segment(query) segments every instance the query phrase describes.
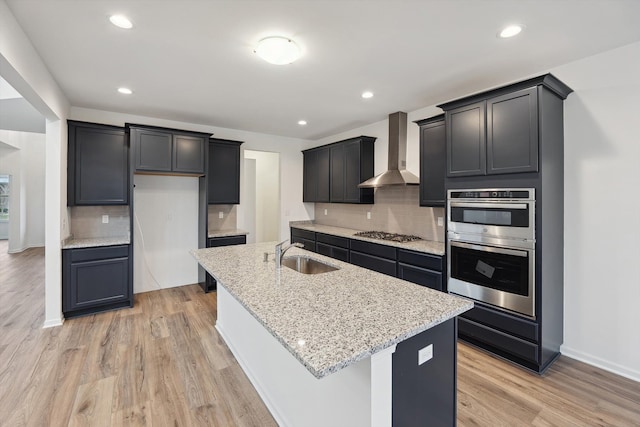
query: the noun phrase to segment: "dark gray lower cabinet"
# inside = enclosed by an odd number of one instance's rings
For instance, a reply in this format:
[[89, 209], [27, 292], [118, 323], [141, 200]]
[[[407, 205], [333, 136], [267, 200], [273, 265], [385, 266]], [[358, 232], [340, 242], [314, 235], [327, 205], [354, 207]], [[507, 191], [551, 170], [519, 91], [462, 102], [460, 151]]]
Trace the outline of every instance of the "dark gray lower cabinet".
[[[207, 239], [207, 248], [216, 247], [238, 245], [242, 244], [246, 244], [246, 235], [239, 235], [237, 236], [219, 237]], [[216, 290], [217, 286], [217, 282], [211, 275], [207, 273], [206, 278], [204, 284], [200, 284], [205, 292], [210, 292]]]
[[[456, 365], [457, 361], [456, 336], [456, 317], [399, 343], [392, 357], [392, 426], [414, 426], [447, 427], [456, 425]], [[421, 350], [425, 353], [431, 353], [431, 358], [427, 357], [421, 362], [419, 355]]]
[[133, 306], [132, 272], [131, 263], [130, 245], [119, 245], [93, 248], [63, 249], [63, 270], [62, 274], [63, 290], [63, 314], [68, 318], [119, 308]]
[[326, 256], [346, 262], [349, 262], [349, 240], [350, 239], [321, 233], [316, 233], [316, 252]]
[[301, 243], [304, 245], [304, 249], [309, 251], [316, 252], [316, 233], [308, 230], [299, 229], [295, 228], [291, 228], [291, 234], [290, 243]]
[[443, 270], [444, 264], [442, 256], [433, 255], [402, 249], [398, 249], [398, 277], [402, 279], [440, 291], [446, 291], [445, 280], [444, 281]]
[[396, 277], [396, 248], [390, 246], [382, 245], [356, 240], [351, 240], [350, 263], [385, 274]]

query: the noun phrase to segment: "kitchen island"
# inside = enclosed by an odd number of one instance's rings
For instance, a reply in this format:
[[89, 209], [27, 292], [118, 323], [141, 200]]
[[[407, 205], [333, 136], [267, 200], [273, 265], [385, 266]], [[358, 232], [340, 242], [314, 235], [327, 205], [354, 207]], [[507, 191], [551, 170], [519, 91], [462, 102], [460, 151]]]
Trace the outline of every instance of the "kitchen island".
[[[335, 271], [313, 275], [302, 274], [286, 267], [277, 270], [273, 258], [275, 242], [191, 251], [195, 258], [218, 282], [218, 314], [216, 327], [278, 423], [284, 426], [342, 426], [445, 425], [455, 423], [455, 389], [456, 337], [455, 316], [473, 307], [471, 302], [297, 248], [287, 251], [287, 256], [304, 255], [337, 267]], [[268, 261], [264, 261], [264, 252], [271, 254]]]

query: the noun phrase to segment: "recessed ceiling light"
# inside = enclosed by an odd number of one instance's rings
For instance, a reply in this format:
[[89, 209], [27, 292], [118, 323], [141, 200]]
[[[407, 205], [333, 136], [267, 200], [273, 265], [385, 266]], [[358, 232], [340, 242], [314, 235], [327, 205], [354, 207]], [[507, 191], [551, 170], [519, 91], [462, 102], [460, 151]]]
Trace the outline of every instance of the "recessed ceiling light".
[[514, 36], [518, 34], [522, 31], [523, 27], [520, 25], [510, 25], [501, 30], [498, 36], [502, 38], [509, 38]]
[[362, 93], [361, 97], [365, 99], [368, 99], [373, 97], [373, 93], [370, 91], [366, 91]]
[[123, 15], [112, 15], [109, 19], [112, 24], [120, 28], [127, 29], [131, 29], [133, 26], [132, 22], [125, 16]]
[[307, 121], [305, 120], [299, 120], [298, 123], [298, 125], [305, 126], [303, 125], [307, 125]]
[[125, 87], [121, 87], [117, 89], [119, 93], [123, 94], [128, 95], [132, 94], [134, 92], [130, 89]]
[[284, 65], [292, 63], [298, 59], [299, 59], [302, 54], [300, 47], [292, 40], [286, 37], [278, 36], [274, 36], [265, 38], [259, 41], [254, 51], [259, 57], [272, 64], [279, 65]]

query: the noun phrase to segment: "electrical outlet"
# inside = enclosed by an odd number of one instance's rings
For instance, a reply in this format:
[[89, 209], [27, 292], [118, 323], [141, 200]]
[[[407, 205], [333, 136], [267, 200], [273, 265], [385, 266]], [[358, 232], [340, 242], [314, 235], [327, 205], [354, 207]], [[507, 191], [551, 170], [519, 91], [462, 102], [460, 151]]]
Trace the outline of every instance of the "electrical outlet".
[[219, 219], [223, 219], [224, 218], [224, 214], [221, 210], [219, 213]]
[[444, 225], [443, 217], [437, 217], [437, 225], [441, 227], [445, 226]]
[[324, 209], [324, 214], [325, 216], [328, 215], [328, 210], [326, 209]]
[[426, 347], [422, 348], [418, 353], [418, 365], [421, 365], [430, 360], [433, 358], [433, 344], [431, 344]]
[[371, 218], [371, 212], [367, 212], [366, 216], [369, 221]]
[[102, 223], [104, 224], [108, 224], [109, 222], [109, 215], [102, 215]]

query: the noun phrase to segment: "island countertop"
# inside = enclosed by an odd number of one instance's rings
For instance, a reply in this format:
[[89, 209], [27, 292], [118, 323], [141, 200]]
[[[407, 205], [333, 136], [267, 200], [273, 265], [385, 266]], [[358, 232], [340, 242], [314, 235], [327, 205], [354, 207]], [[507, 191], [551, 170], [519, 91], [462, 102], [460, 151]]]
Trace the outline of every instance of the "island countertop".
[[[317, 378], [321, 378], [374, 354], [471, 309], [474, 305], [470, 301], [297, 248], [290, 249], [285, 256], [304, 255], [338, 267], [336, 271], [313, 275], [301, 274], [286, 267], [276, 270], [273, 253], [276, 242], [263, 243], [192, 250], [192, 255], [249, 313]], [[270, 253], [268, 262], [264, 261], [264, 252]]]

